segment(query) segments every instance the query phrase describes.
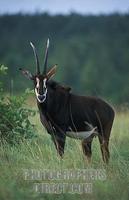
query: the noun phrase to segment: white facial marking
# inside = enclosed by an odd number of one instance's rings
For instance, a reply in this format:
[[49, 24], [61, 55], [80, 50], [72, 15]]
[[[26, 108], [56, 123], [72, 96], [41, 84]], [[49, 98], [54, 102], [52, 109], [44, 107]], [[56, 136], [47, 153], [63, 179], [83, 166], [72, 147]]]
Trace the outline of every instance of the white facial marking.
[[37, 81], [36, 87], [38, 90], [39, 86], [39, 78], [36, 77], [36, 83]]
[[43, 81], [43, 85], [44, 83], [43, 87], [46, 88], [46, 83], [47, 79], [45, 78]]
[[35, 89], [35, 91], [36, 97], [39, 103], [43, 103], [46, 99], [47, 95], [47, 90], [46, 83], [47, 79], [44, 79], [43, 82], [43, 86], [45, 89], [44, 95], [43, 93], [42, 95], [38, 93], [39, 85], [39, 80], [40, 79], [36, 78], [36, 82], [37, 82]]

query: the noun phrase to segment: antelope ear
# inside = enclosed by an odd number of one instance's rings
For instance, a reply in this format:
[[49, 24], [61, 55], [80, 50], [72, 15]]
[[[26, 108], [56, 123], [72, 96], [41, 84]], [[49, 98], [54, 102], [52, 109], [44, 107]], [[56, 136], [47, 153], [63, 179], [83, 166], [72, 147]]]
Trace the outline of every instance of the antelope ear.
[[34, 78], [32, 74], [27, 70], [25, 70], [21, 68], [19, 68], [19, 69], [25, 77], [29, 79], [29, 80], [33, 80]]
[[55, 65], [48, 71], [47, 76], [48, 79], [52, 78], [55, 74], [56, 73], [57, 65]]

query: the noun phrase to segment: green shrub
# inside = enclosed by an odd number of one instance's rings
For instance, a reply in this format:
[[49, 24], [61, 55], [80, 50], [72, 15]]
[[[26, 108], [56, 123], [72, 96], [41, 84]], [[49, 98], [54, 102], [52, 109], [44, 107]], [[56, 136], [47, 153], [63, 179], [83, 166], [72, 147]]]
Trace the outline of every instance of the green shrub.
[[[23, 105], [25, 102], [26, 98], [26, 94], [25, 94], [21, 96], [13, 96], [7, 97], [9, 96], [5, 95], [2, 87], [2, 84], [0, 84], [0, 138], [2, 142], [4, 140], [10, 144], [15, 144], [25, 139], [30, 139], [36, 136], [34, 132], [35, 132], [35, 129], [34, 124], [33, 126], [28, 118], [35, 115], [35, 111], [32, 110], [27, 108], [24, 108]], [[0, 68], [0, 74], [4, 74], [7, 69], [2, 65]]]

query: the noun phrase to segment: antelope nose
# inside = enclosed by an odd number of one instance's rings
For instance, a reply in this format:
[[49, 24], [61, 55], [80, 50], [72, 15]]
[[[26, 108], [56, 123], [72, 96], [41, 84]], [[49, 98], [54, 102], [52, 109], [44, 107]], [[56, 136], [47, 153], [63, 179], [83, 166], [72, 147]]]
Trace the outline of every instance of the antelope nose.
[[39, 95], [38, 98], [41, 102], [42, 101], [44, 100], [44, 96], [43, 95]]

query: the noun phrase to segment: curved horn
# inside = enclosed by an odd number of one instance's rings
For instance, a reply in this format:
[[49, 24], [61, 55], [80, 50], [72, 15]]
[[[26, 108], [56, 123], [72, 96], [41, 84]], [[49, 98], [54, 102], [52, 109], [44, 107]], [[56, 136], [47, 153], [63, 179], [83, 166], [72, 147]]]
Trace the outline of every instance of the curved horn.
[[46, 75], [47, 71], [47, 65], [48, 55], [49, 43], [49, 39], [48, 37], [47, 42], [45, 54], [44, 63], [43, 75]]
[[32, 42], [30, 42], [30, 44], [33, 50], [35, 58], [36, 66], [36, 73], [39, 74], [40, 74], [40, 70], [39, 61], [36, 49]]

